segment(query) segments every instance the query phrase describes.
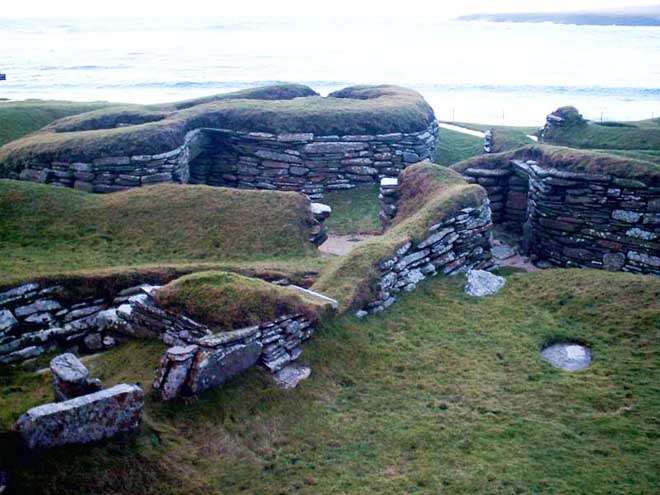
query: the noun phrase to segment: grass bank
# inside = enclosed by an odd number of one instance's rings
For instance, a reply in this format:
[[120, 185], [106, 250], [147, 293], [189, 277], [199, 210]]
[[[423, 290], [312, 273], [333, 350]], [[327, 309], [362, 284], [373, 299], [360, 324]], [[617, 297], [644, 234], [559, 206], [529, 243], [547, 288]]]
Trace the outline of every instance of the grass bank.
[[438, 137], [438, 143], [434, 159], [434, 162], [440, 165], [449, 166], [466, 159], [483, 153], [484, 140], [478, 137], [465, 134], [440, 127]]
[[311, 214], [308, 201], [300, 194], [166, 184], [134, 189], [109, 195], [93, 195], [70, 189], [19, 181], [0, 180], [0, 274], [0, 286], [12, 281], [44, 275], [88, 269], [102, 269], [150, 264], [187, 264], [290, 261], [317, 257], [317, 252], [308, 241], [311, 230]]
[[102, 102], [93, 102], [83, 103], [63, 101], [35, 100], [24, 100], [26, 101], [6, 102], [0, 103], [0, 146], [38, 130], [56, 120], [64, 117], [109, 107], [113, 104]]
[[[64, 448], [50, 452], [37, 465], [18, 467], [14, 476], [20, 493], [140, 494], [253, 493], [265, 494], [507, 493], [581, 494], [654, 493], [660, 481], [660, 451], [657, 426], [660, 336], [660, 280], [650, 277], [585, 270], [556, 270], [508, 276], [507, 286], [496, 296], [478, 300], [463, 295], [463, 278], [438, 278], [424, 282], [416, 292], [402, 296], [388, 312], [359, 321], [347, 316], [325, 324], [305, 348], [303, 360], [313, 368], [312, 377], [290, 392], [277, 389], [256, 369], [188, 404], [147, 401], [146, 422], [138, 436], [93, 446]], [[108, 385], [120, 381], [140, 381], [148, 390], [163, 347], [160, 343], [137, 342], [104, 354], [88, 364], [93, 376], [101, 376]], [[3, 426], [29, 405], [38, 403], [52, 393], [46, 376], [4, 375], [0, 403]], [[540, 359], [539, 350], [544, 344], [565, 338], [582, 341], [593, 348], [594, 365], [579, 373], [561, 372]], [[21, 464], [14, 451], [11, 464]]]

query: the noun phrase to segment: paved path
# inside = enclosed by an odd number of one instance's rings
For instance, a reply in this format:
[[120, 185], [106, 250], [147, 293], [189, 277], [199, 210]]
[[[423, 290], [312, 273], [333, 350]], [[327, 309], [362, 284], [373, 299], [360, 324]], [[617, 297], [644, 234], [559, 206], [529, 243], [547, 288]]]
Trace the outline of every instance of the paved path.
[[486, 137], [484, 132], [471, 129], [451, 124], [443, 123], [439, 123], [439, 127], [456, 132], [469, 135], [476, 137], [482, 138]]

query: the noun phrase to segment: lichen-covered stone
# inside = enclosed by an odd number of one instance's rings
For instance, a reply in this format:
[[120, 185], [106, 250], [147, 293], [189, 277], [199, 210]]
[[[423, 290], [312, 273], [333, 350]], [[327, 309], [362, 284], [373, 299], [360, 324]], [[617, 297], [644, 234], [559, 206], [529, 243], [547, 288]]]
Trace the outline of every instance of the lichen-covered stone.
[[475, 297], [481, 297], [493, 295], [503, 288], [506, 283], [506, 279], [484, 270], [472, 270], [468, 272], [465, 288], [465, 294]]
[[63, 401], [67, 400], [99, 391], [102, 387], [100, 380], [89, 380], [89, 372], [80, 360], [74, 355], [70, 353], [66, 353], [53, 358], [50, 363], [50, 369], [53, 375], [53, 383], [55, 395], [57, 401]]
[[11, 312], [12, 311], [6, 310], [0, 310], [0, 334], [12, 329], [12, 328], [16, 326], [18, 322]]
[[119, 433], [132, 431], [140, 426], [144, 404], [144, 394], [141, 388], [136, 385], [122, 384], [108, 389], [62, 402], [47, 404], [30, 409], [17, 420], [16, 428], [27, 446], [31, 449], [44, 449], [68, 444], [89, 443], [112, 437]]

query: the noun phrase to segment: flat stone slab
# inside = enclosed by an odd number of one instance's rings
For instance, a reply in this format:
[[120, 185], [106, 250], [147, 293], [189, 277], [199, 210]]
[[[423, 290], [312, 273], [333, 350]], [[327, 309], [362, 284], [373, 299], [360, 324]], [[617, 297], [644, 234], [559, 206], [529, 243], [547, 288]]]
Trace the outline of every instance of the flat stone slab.
[[504, 244], [500, 244], [502, 245], [494, 246], [491, 250], [492, 255], [498, 260], [505, 260], [511, 258], [516, 255], [515, 250], [510, 246]]
[[109, 438], [119, 433], [136, 429], [140, 425], [144, 403], [144, 393], [138, 385], [120, 384], [108, 389], [62, 402], [47, 404], [30, 409], [19, 418], [16, 424], [16, 428], [26, 444], [31, 449], [44, 449], [69, 444], [84, 444]]
[[76, 356], [71, 353], [64, 353], [52, 359], [50, 363], [50, 367], [51, 371], [56, 378], [67, 382], [76, 383], [83, 383], [87, 380], [89, 373], [87, 369], [81, 361]]
[[484, 270], [471, 270], [467, 275], [467, 279], [465, 287], [465, 293], [474, 297], [483, 297], [493, 295], [503, 288], [506, 282], [505, 278], [493, 274]]
[[308, 366], [293, 364], [283, 368], [283, 369], [273, 375], [273, 377], [278, 387], [285, 389], [291, 389], [296, 387], [300, 381], [307, 379], [311, 374], [311, 368]]
[[583, 345], [572, 343], [557, 343], [544, 348], [541, 353], [542, 358], [553, 366], [560, 369], [573, 372], [583, 370], [590, 366], [592, 359], [591, 349]]

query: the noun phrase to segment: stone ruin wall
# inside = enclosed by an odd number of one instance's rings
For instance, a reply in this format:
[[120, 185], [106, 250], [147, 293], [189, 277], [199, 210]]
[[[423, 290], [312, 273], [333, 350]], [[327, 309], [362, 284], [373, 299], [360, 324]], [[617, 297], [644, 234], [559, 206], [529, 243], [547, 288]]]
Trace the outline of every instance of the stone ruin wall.
[[360, 318], [370, 313], [381, 312], [396, 302], [397, 295], [403, 291], [408, 292], [414, 291], [421, 281], [436, 274], [452, 275], [466, 272], [470, 270], [487, 268], [492, 264], [490, 251], [492, 222], [489, 201], [485, 200], [478, 208], [464, 208], [460, 213], [430, 227], [426, 237], [415, 243], [409, 242], [399, 248], [393, 257], [380, 262], [375, 298], [357, 313]]
[[52, 184], [97, 193], [107, 193], [164, 182], [204, 184], [219, 186], [303, 192], [311, 198], [320, 198], [324, 192], [352, 188], [364, 183], [376, 183], [381, 177], [396, 177], [406, 166], [433, 156], [438, 136], [438, 125], [435, 120], [427, 129], [419, 132], [370, 135], [331, 135], [321, 136], [310, 133], [290, 133], [276, 134], [236, 131], [225, 129], [197, 129], [188, 133], [182, 146], [162, 154], [106, 157], [87, 162], [71, 162], [29, 163], [19, 172], [10, 172], [7, 178]]
[[[163, 400], [195, 395], [207, 389], [219, 386], [232, 377], [258, 364], [271, 373], [277, 373], [302, 355], [302, 343], [313, 336], [315, 323], [302, 313], [285, 315], [261, 325], [215, 334], [211, 329], [184, 316], [172, 313], [156, 305], [154, 295], [158, 287], [146, 285], [130, 288], [119, 293], [112, 301], [113, 307], [101, 300], [91, 300], [65, 308], [57, 299], [58, 288], [42, 288], [36, 283], [22, 286], [0, 294], [6, 307], [22, 317], [26, 314], [24, 308], [50, 310], [58, 319], [67, 320], [66, 315], [81, 316], [58, 328], [50, 328], [17, 335], [11, 331], [25, 322], [2, 320], [11, 325], [0, 332], [3, 342], [9, 338], [9, 344], [3, 344], [0, 363], [17, 363], [61, 346], [77, 352], [101, 350], [95, 346], [89, 349], [88, 340], [92, 335], [99, 340], [99, 346], [109, 347], [108, 339], [137, 338], [159, 338], [172, 347], [166, 352], [157, 371], [154, 386]], [[89, 380], [87, 368], [72, 354], [56, 356], [51, 362], [57, 402], [35, 407], [23, 414], [16, 423], [16, 429], [29, 449], [37, 450], [73, 443], [88, 443], [132, 431], [139, 426], [144, 406], [144, 394], [140, 386], [124, 384], [104, 390], [99, 379]], [[338, 308], [336, 301], [301, 287], [288, 286], [295, 290], [326, 301], [334, 309]]]
[[568, 172], [539, 166], [533, 161], [524, 162], [513, 160], [507, 168], [490, 170], [482, 169], [467, 169], [463, 173], [467, 181], [482, 185], [489, 193], [494, 223], [508, 223], [524, 233], [523, 246], [532, 257], [563, 267], [580, 267], [653, 274], [660, 275], [660, 187], [648, 185], [641, 181], [618, 177], [614, 175]]

